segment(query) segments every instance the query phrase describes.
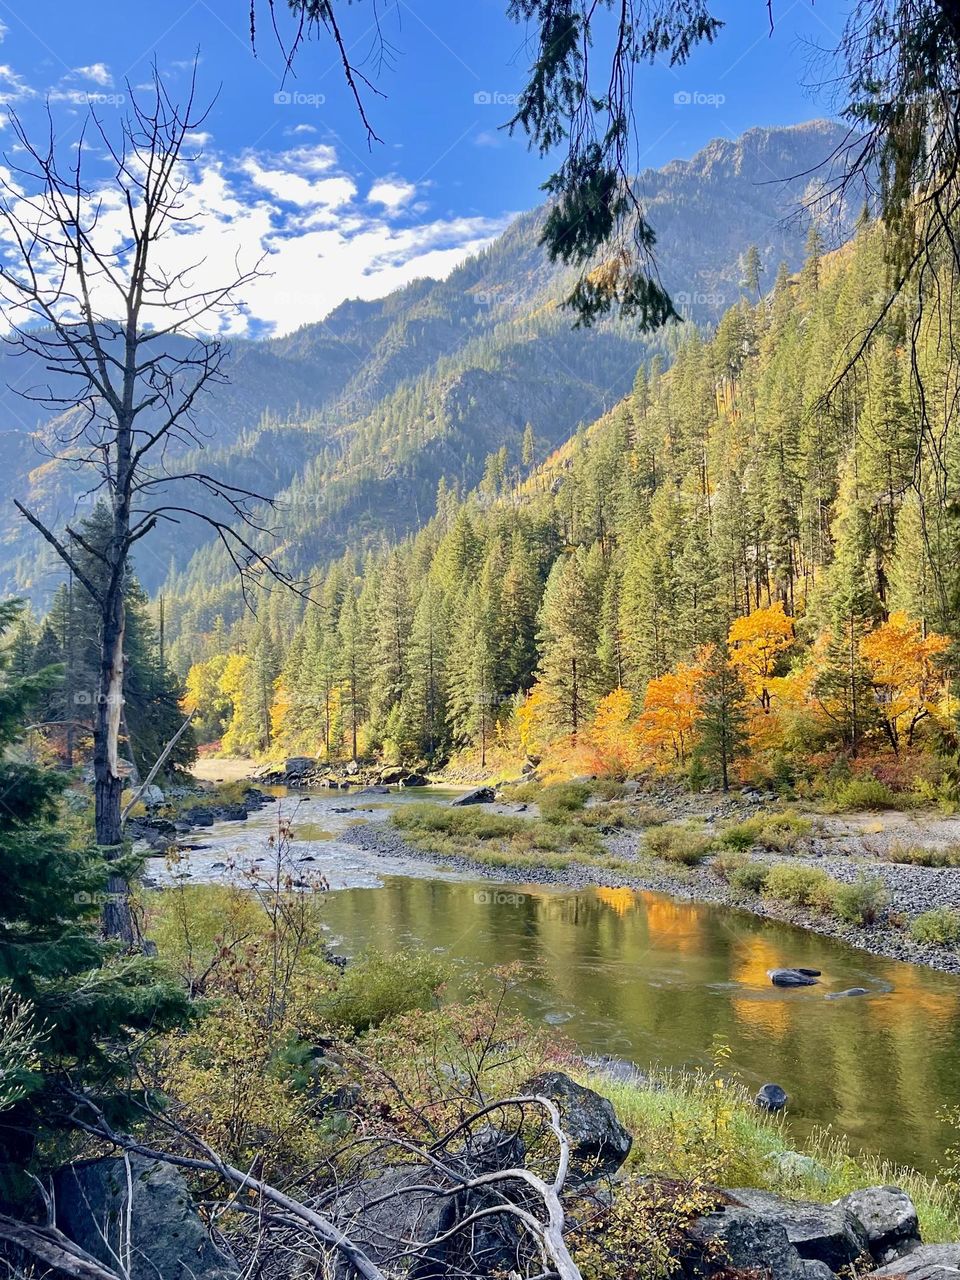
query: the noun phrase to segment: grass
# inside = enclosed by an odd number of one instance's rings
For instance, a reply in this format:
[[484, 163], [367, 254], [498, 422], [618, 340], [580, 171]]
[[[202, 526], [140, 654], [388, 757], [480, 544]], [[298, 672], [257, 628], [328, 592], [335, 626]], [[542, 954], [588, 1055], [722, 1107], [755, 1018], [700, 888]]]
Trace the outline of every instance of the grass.
[[848, 812], [894, 810], [909, 807], [914, 799], [907, 793], [896, 793], [885, 783], [874, 777], [851, 778], [837, 786], [829, 800], [827, 807], [831, 812]]
[[[796, 1198], [829, 1202], [865, 1186], [896, 1185], [907, 1191], [918, 1209], [924, 1241], [934, 1243], [960, 1239], [960, 1210], [953, 1190], [934, 1178], [870, 1155], [852, 1152], [845, 1140], [829, 1130], [817, 1130], [799, 1145], [790, 1134], [788, 1118], [758, 1112], [744, 1087], [726, 1080], [718, 1091], [715, 1076], [703, 1073], [669, 1075], [658, 1092], [634, 1084], [611, 1081], [601, 1074], [583, 1075], [582, 1081], [610, 1100], [622, 1122], [636, 1137], [631, 1158], [635, 1172], [663, 1172], [678, 1178], [697, 1178], [705, 1161], [721, 1161], [721, 1181], [728, 1186], [753, 1186]], [[786, 1174], [775, 1157], [793, 1150], [810, 1157], [820, 1168]], [[722, 1123], [718, 1129], [717, 1093], [723, 1097]]]
[[626, 869], [635, 865], [631, 860], [608, 853], [597, 826], [574, 819], [564, 822], [489, 813], [481, 808], [445, 808], [430, 803], [409, 804], [393, 814], [392, 821], [410, 843], [426, 851], [442, 856], [462, 856], [491, 867], [545, 867], [557, 869], [579, 862], [611, 869]]

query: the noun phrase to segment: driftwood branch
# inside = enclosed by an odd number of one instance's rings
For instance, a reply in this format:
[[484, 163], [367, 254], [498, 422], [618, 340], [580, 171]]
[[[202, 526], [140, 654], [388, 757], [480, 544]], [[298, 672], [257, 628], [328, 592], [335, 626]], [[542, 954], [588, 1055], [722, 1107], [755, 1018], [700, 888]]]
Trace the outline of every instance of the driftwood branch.
[[23, 1223], [0, 1213], [0, 1239], [28, 1254], [46, 1267], [54, 1268], [57, 1273], [79, 1280], [122, 1280], [118, 1273], [106, 1267], [78, 1246], [54, 1226], [40, 1226]]
[[152, 783], [172, 751], [191, 723], [196, 711], [192, 710], [176, 732], [164, 747], [144, 781], [137, 789], [131, 799], [123, 810], [120, 823], [125, 824], [131, 811], [141, 796]]

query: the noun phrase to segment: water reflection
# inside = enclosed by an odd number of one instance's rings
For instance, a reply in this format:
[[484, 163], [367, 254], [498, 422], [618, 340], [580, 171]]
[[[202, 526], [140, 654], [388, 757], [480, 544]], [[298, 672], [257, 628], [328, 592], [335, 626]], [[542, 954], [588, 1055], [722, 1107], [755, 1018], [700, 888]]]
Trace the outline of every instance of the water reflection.
[[[370, 944], [392, 949], [412, 942], [448, 952], [463, 972], [519, 960], [530, 973], [516, 999], [530, 1015], [559, 1025], [586, 1049], [630, 1056], [642, 1066], [695, 1067], [708, 1063], [713, 1036], [720, 1035], [732, 1046], [734, 1068], [751, 1087], [774, 1079], [791, 1093], [793, 1125], [801, 1131], [815, 1124], [832, 1124], [867, 1149], [933, 1170], [947, 1140], [937, 1113], [942, 1104], [960, 1101], [960, 979], [873, 957], [838, 944], [743, 914], [619, 888], [560, 893], [543, 888], [386, 877], [381, 889], [349, 889], [329, 897], [326, 913], [331, 928], [351, 952]], [[789, 964], [823, 969], [822, 986], [797, 990], [773, 989], [766, 970]], [[868, 988], [868, 997], [830, 1001], [824, 995], [856, 986]]]

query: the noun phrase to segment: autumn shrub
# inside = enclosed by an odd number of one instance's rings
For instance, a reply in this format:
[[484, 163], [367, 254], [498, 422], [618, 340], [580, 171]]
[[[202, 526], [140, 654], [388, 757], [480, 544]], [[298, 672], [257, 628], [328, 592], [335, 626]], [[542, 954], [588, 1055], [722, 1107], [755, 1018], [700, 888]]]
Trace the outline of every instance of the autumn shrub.
[[884, 882], [879, 876], [861, 875], [851, 884], [836, 884], [829, 893], [829, 907], [839, 918], [850, 923], [868, 927], [875, 924], [889, 904], [890, 898], [889, 892]]
[[832, 884], [831, 878], [822, 870], [801, 864], [781, 863], [770, 867], [765, 882], [763, 891], [765, 896], [797, 906], [814, 906], [822, 903]]
[[770, 869], [767, 864], [757, 861], [749, 861], [734, 871], [729, 878], [731, 886], [737, 890], [756, 894], [763, 892], [766, 886]]
[[330, 1026], [359, 1033], [380, 1025], [391, 1018], [433, 1005], [439, 990], [449, 976], [449, 966], [433, 953], [406, 949], [394, 954], [386, 954], [374, 949], [348, 964], [336, 985], [318, 1006], [318, 1016]]
[[900, 864], [930, 868], [943, 868], [960, 866], [960, 846], [954, 845], [943, 847], [911, 846], [893, 845], [888, 854], [890, 860]]
[[912, 937], [918, 943], [952, 947], [960, 944], [960, 911], [951, 907], [943, 906], [925, 912], [913, 919], [908, 928]]
[[713, 847], [712, 836], [688, 826], [668, 824], [659, 827], [648, 829], [644, 838], [644, 849], [650, 854], [670, 862], [690, 866], [698, 865], [710, 855]]

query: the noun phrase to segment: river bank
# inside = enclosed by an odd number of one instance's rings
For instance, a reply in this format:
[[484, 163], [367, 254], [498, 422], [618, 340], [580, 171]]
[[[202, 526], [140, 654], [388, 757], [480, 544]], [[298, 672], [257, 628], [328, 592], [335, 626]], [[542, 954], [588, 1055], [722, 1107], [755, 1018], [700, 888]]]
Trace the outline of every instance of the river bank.
[[[690, 902], [727, 906], [841, 941], [875, 956], [921, 964], [948, 973], [960, 973], [960, 952], [952, 948], [915, 943], [904, 929], [888, 923], [863, 928], [822, 913], [738, 891], [712, 871], [709, 862], [697, 867], [676, 868], [640, 854], [641, 837], [636, 831], [621, 832], [605, 837], [611, 854], [636, 865], [627, 870], [584, 863], [569, 863], [561, 867], [542, 865], [491, 865], [480, 858], [436, 853], [415, 846], [390, 824], [380, 823], [353, 826], [343, 838], [373, 857], [422, 861], [506, 884], [536, 883], [578, 889], [594, 886], [656, 892]], [[881, 878], [889, 891], [891, 915], [915, 915], [938, 906], [960, 906], [960, 868], [928, 868], [885, 862], [858, 849], [854, 855], [820, 853], [814, 865], [842, 882], [853, 882], [869, 867], [870, 874]], [[798, 861], [797, 856], [781, 857], [769, 853], [757, 855], [757, 860], [772, 864]]]

